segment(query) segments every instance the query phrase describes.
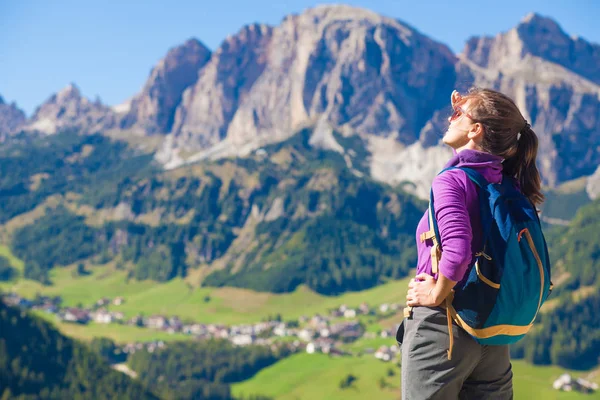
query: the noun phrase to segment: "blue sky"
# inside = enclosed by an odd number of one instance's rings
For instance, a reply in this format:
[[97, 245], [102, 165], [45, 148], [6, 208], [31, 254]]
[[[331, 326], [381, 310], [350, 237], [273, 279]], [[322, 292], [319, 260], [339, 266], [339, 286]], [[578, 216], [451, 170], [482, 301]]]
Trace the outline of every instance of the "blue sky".
[[[244, 24], [256, 22], [278, 25], [285, 15], [301, 12], [307, 8], [327, 2], [302, 0], [266, 0], [168, 1], [61, 0], [57, 1], [33, 0], [0, 0], [0, 95], [8, 102], [14, 102], [29, 115], [52, 94], [72, 82], [78, 85], [84, 95], [93, 99], [97, 96], [108, 105], [119, 104], [140, 90], [156, 62], [166, 54], [167, 50], [194, 36], [214, 50], [227, 35], [236, 33]], [[432, 38], [442, 42], [458, 53], [468, 38], [475, 35], [493, 35], [512, 28], [528, 13], [535, 12], [555, 19], [569, 35], [577, 35], [591, 42], [600, 43], [600, 0], [507, 0], [501, 1], [374, 0], [368, 1], [348, 0], [343, 3], [370, 9], [405, 22]]]

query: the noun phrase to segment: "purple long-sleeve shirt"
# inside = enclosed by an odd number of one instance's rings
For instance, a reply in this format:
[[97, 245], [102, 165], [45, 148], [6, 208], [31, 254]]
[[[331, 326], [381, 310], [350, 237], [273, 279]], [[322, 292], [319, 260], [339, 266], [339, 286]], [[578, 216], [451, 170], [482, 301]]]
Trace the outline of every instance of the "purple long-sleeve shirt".
[[[434, 180], [432, 184], [435, 206], [435, 213], [441, 238], [442, 257], [439, 263], [439, 272], [452, 281], [462, 282], [468, 276], [467, 272], [474, 263], [476, 253], [482, 250], [482, 232], [479, 208], [477, 187], [468, 177], [464, 171], [458, 170], [451, 170], [438, 175]], [[502, 179], [502, 158], [486, 153], [473, 150], [463, 150], [451, 158], [445, 167], [456, 166], [462, 166], [471, 168], [482, 174], [490, 183], [500, 183]], [[429, 230], [428, 215], [426, 211], [417, 227], [416, 236], [418, 253], [417, 274], [424, 272], [437, 278], [437, 274], [432, 274], [431, 258], [430, 251], [433, 244], [431, 239], [422, 244], [419, 239], [420, 234]]]

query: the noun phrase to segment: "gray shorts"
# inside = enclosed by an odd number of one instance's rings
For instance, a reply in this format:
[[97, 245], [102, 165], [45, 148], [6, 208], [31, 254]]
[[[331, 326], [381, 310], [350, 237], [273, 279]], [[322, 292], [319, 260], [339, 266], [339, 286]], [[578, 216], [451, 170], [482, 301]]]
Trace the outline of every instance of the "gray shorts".
[[404, 319], [397, 336], [402, 352], [402, 368], [402, 400], [431, 399], [492, 399], [504, 400], [513, 398], [512, 373], [508, 346], [490, 346], [478, 344], [464, 329], [452, 324], [454, 343], [451, 360], [448, 360], [449, 336], [445, 309], [438, 307], [414, 307], [411, 317]]

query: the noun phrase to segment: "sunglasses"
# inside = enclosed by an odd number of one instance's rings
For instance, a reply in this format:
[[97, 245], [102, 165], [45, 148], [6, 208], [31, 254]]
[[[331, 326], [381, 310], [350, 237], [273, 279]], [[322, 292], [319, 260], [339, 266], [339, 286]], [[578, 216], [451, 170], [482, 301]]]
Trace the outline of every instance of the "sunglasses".
[[456, 106], [455, 105], [454, 110], [450, 118], [450, 120], [451, 122], [456, 120], [460, 118], [463, 115], [467, 116], [470, 119], [474, 121], [476, 120], [460, 106]]

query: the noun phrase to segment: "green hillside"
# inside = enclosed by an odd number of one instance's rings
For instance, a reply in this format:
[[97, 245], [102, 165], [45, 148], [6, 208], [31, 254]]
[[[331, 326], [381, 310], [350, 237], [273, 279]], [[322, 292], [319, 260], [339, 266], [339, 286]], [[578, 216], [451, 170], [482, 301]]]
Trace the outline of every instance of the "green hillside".
[[567, 221], [573, 219], [579, 209], [591, 202], [586, 190], [587, 176], [564, 183], [557, 188], [551, 189], [547, 188], [544, 190], [545, 200], [541, 206], [542, 214], [545, 217]]
[[29, 316], [16, 309], [6, 306], [0, 301], [0, 378], [0, 399], [107, 399], [122, 398], [151, 399], [156, 398], [139, 384], [120, 372], [114, 371], [102, 360], [83, 345], [63, 336], [46, 322], [38, 318]]
[[[292, 292], [302, 284], [321, 294], [336, 294], [374, 287], [388, 278], [397, 279], [407, 275], [416, 258], [413, 230], [426, 204], [399, 190], [363, 177], [364, 160], [358, 160], [351, 169], [341, 154], [312, 148], [308, 143], [311, 132], [306, 129], [286, 142], [263, 148], [267, 155], [255, 155], [245, 159], [225, 160], [166, 171], [156, 170], [147, 155], [138, 155], [123, 144], [98, 135], [80, 136], [64, 133], [30, 144], [37, 158], [34, 164], [20, 142], [0, 149], [0, 171], [8, 172], [0, 182], [0, 191], [9, 199], [0, 205], [0, 222], [4, 222], [3, 231], [4, 241], [24, 263], [23, 276], [48, 284], [50, 272], [53, 268], [76, 263], [104, 263], [112, 261], [132, 279], [164, 282], [179, 277], [193, 276], [206, 286], [233, 286], [275, 293]], [[353, 140], [344, 139], [347, 146], [363, 145]]]

